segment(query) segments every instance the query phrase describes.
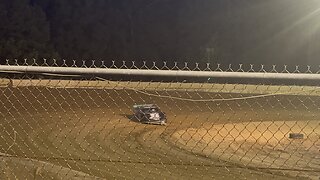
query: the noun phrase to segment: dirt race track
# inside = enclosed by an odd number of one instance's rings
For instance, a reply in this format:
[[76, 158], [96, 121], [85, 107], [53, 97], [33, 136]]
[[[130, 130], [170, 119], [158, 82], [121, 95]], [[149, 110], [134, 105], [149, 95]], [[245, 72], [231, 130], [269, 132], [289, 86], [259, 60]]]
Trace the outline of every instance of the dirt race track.
[[[320, 96], [279, 96], [233, 101], [203, 102], [193, 102], [157, 97], [153, 97], [130, 90], [92, 89], [29, 87], [9, 88], [0, 88], [0, 179], [131, 179], [271, 179], [290, 179], [294, 178], [309, 179], [319, 179], [320, 169], [320, 123]], [[168, 126], [160, 126], [141, 124], [132, 120], [132, 106], [136, 103], [156, 103], [168, 114]], [[211, 93], [173, 91], [169, 92], [152, 92], [160, 94], [188, 98], [219, 98], [242, 97], [242, 94]], [[288, 138], [289, 133], [298, 131], [305, 135], [305, 139], [293, 140]]]

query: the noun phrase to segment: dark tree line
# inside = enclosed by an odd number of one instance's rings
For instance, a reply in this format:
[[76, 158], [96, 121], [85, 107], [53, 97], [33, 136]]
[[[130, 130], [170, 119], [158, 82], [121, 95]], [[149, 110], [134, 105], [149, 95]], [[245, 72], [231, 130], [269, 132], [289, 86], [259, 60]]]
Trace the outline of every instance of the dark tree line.
[[316, 0], [305, 2], [298, 0], [238, 0], [133, 0], [0, 0], [0, 55], [1, 61], [7, 58], [37, 58], [79, 60], [133, 60], [140, 61], [144, 60], [161, 61], [210, 61], [226, 63], [289, 64], [317, 64], [320, 56], [320, 42], [318, 22], [320, 15], [309, 15], [314, 11], [320, 8]]
[[43, 11], [40, 6], [31, 6], [28, 0], [12, 0], [8, 1], [4, 0], [0, 0], [0, 55], [1, 59], [6, 58], [36, 58], [41, 56], [44, 57], [54, 57], [58, 55], [51, 44], [50, 29], [50, 24], [47, 20], [46, 15]]

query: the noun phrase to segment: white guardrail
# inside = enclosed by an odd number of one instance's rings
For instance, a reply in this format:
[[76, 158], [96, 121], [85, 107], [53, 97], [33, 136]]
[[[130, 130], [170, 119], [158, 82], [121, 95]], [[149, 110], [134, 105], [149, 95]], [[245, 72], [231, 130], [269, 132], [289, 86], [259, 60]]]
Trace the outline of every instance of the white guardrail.
[[159, 70], [137, 69], [123, 69], [101, 68], [89, 68], [67, 67], [53, 67], [31, 66], [18, 66], [0, 65], [0, 71], [5, 72], [28, 72], [60, 74], [93, 74], [116, 75], [130, 75], [157, 76], [180, 77], [196, 77], [219, 78], [243, 78], [266, 79], [273, 79], [296, 80], [320, 80], [320, 74], [296, 73], [279, 73], [257, 72], [231, 72], [209, 71], [197, 71], [175, 70]]

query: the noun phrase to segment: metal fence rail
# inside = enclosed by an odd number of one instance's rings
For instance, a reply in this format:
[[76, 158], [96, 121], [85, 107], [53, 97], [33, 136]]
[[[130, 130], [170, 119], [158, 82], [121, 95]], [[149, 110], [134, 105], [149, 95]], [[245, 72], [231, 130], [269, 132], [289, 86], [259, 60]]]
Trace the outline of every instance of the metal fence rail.
[[[139, 66], [133, 62], [112, 62], [107, 66], [103, 61], [81, 62], [77, 61], [33, 60], [7, 60], [5, 64], [0, 65], [0, 158], [0, 179], [70, 179], [74, 178], [95, 179], [245, 179], [295, 178], [319, 179], [320, 169], [320, 110], [320, 90], [318, 85], [311, 86], [295, 83], [295, 79], [319, 81], [319, 72], [311, 67], [302, 68], [297, 66], [293, 68], [273, 66], [269, 69], [262, 65], [257, 67], [252, 65], [226, 66], [225, 70], [220, 65], [175, 63], [158, 65], [152, 62], [142, 62]], [[228, 82], [231, 78], [242, 78], [257, 79], [256, 84]], [[259, 79], [290, 80], [290, 85], [263, 83]], [[207, 79], [222, 78], [226, 80], [222, 83], [212, 82]], [[145, 80], [139, 82], [139, 77], [143, 78], [152, 75], [152, 81]], [[126, 76], [127, 78], [114, 80], [114, 75]], [[182, 81], [176, 80], [176, 76], [184, 77]], [[194, 77], [205, 77], [195, 81]]]
[[179, 70], [164, 70], [142, 69], [130, 69], [96, 68], [86, 68], [64, 67], [54, 67], [32, 66], [20, 66], [0, 65], [0, 71], [5, 72], [18, 72], [41, 73], [48, 73], [55, 74], [53, 73], [62, 74], [93, 74], [97, 75], [101, 74], [106, 75], [115, 75], [152, 76], [157, 76], [180, 77], [194, 77], [217, 78], [242, 78], [265, 79], [271, 79], [294, 80], [320, 80], [320, 74], [300, 73], [281, 73], [251, 72], [241, 72], [207, 71], [201, 71]]

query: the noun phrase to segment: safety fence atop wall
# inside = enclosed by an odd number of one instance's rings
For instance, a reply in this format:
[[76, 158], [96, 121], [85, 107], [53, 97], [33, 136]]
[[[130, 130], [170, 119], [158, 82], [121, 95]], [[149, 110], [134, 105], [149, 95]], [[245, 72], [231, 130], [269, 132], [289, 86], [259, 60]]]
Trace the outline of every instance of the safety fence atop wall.
[[297, 73], [320, 74], [320, 66], [296, 65], [279, 65], [249, 64], [236, 64], [214, 63], [202, 63], [188, 62], [164, 61], [131, 61], [111, 60], [107, 61], [103, 60], [72, 60], [40, 59], [8, 59], [4, 60], [0, 60], [0, 65], [23, 66], [31, 66], [54, 67], [66, 67], [89, 68], [100, 68], [123, 69], [134, 69], [167, 70], [173, 70], [196, 71], [208, 71], [231, 72], [257, 72], [280, 73]]

